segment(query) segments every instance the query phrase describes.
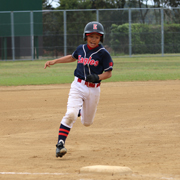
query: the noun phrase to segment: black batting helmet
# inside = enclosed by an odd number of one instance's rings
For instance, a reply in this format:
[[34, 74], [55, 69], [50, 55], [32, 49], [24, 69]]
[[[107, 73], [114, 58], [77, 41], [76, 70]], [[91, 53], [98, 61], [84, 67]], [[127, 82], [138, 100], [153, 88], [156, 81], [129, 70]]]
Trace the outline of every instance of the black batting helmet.
[[85, 26], [83, 36], [83, 38], [86, 42], [87, 38], [86, 34], [93, 33], [93, 32], [98, 33], [102, 35], [100, 41], [103, 42], [105, 36], [104, 32], [104, 28], [102, 24], [96, 21], [91, 21], [93, 22], [90, 22]]

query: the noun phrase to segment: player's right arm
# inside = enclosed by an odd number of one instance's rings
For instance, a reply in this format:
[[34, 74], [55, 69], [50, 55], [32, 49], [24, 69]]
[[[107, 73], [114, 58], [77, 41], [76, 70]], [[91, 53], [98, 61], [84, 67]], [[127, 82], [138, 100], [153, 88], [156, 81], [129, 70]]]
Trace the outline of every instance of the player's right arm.
[[72, 55], [68, 55], [54, 60], [48, 61], [45, 63], [44, 69], [46, 69], [46, 67], [50, 67], [52, 65], [59, 63], [68, 63], [76, 61], [77, 60], [73, 58]]

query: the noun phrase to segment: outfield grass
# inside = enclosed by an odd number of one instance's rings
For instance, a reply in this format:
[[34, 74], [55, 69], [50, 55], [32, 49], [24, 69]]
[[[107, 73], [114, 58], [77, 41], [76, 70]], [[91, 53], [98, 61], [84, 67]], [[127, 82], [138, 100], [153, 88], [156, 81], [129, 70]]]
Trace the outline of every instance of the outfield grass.
[[[57, 64], [46, 69], [44, 69], [44, 65], [47, 60], [38, 60], [34, 61], [0, 61], [0, 86], [7, 86], [30, 85], [35, 85], [52, 84], [71, 83], [74, 77], [74, 70], [76, 67], [76, 62], [73, 63]], [[180, 79], [180, 57], [141, 57], [137, 58], [113, 58], [114, 63], [113, 76], [109, 79], [104, 82], [129, 81], [137, 81], [160, 80], [175, 80]]]

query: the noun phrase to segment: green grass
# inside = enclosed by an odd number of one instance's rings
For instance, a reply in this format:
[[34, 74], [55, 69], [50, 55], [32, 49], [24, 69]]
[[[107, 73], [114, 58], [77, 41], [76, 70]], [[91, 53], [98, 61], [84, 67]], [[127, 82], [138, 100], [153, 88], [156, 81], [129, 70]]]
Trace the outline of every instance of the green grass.
[[114, 69], [113, 74], [114, 77], [112, 81], [138, 81], [159, 80], [173, 80], [180, 79], [180, 58], [178, 57], [148, 57], [144, 58], [140, 57], [142, 58], [117, 58], [113, 59], [115, 63], [114, 65]]
[[[54, 84], [71, 83], [74, 77], [74, 70], [76, 67], [76, 62], [74, 63], [57, 64], [46, 69], [44, 69], [44, 65], [47, 60], [38, 60], [34, 61], [0, 61], [0, 86], [8, 86], [29, 85], [33, 85]], [[113, 76], [109, 79], [105, 80], [105, 82], [128, 81], [137, 81], [160, 80], [175, 80], [180, 79], [180, 57], [141, 57], [137, 58], [113, 58], [114, 63]]]

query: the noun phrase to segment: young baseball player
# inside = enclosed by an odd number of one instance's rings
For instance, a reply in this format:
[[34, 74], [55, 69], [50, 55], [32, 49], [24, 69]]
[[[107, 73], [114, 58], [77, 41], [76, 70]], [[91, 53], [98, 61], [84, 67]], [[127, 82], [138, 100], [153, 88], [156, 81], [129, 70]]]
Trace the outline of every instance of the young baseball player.
[[65, 115], [62, 119], [59, 130], [58, 141], [56, 145], [56, 157], [61, 157], [67, 153], [67, 149], [65, 147], [65, 141], [78, 116], [81, 116], [81, 121], [84, 126], [90, 126], [93, 122], [99, 100], [100, 94], [100, 84], [102, 80], [112, 77], [113, 61], [108, 51], [104, 48], [100, 42], [104, 43], [103, 42], [105, 36], [103, 27], [101, 23], [93, 21], [94, 22], [90, 22], [85, 26], [83, 36], [84, 40], [87, 41], [87, 44], [83, 44], [78, 46], [76, 50], [70, 55], [65, 56], [51, 61], [46, 61], [44, 68], [49, 67], [52, 65], [59, 63], [68, 63], [72, 62], [77, 61], [77, 66], [74, 72], [75, 77], [73, 82], [72, 82], [69, 94], [67, 106], [67, 110]]

